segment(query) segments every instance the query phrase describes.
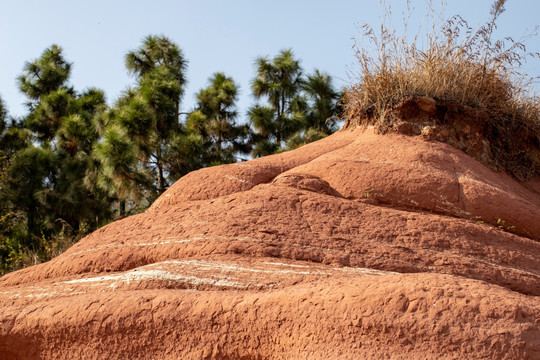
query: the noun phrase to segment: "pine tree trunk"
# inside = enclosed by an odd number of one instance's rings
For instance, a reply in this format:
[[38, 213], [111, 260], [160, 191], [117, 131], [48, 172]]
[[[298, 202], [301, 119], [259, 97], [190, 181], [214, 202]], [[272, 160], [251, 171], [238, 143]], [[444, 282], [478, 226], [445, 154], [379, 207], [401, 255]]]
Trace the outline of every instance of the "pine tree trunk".
[[28, 239], [26, 244], [24, 245], [29, 246], [33, 245], [31, 240], [30, 240], [32, 235], [40, 235], [36, 233], [36, 219], [35, 208], [29, 207], [27, 210], [27, 235]]
[[160, 161], [158, 161], [157, 165], [158, 175], [157, 173], [158, 179], [158, 190], [161, 195], [165, 190], [165, 184], [163, 172], [163, 167]]
[[178, 125], [180, 122], [180, 118], [179, 120], [180, 112], [179, 110], [180, 104], [179, 100], [175, 101], [175, 117], [176, 121], [175, 126], [179, 126]]
[[155, 158], [156, 158], [157, 181], [159, 195], [160, 194], [162, 194], [165, 190], [165, 181], [163, 171], [163, 166], [161, 154], [161, 145], [158, 145]]
[[121, 200], [120, 203], [119, 207], [120, 217], [124, 217], [126, 213], [126, 204], [125, 200]]

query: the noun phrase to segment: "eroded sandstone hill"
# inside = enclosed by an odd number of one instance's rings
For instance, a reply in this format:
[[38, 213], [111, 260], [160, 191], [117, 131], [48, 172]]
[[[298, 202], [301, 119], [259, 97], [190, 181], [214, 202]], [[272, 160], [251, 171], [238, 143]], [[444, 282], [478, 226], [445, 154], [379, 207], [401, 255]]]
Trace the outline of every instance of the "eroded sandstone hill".
[[204, 169], [185, 176], [160, 197], [147, 212], [111, 224], [89, 235], [55, 260], [0, 277], [0, 359], [349, 359], [372, 358], [440, 359], [540, 359], [540, 178], [524, 184], [487, 168], [449, 145], [396, 134], [383, 136], [357, 129], [345, 130], [294, 151], [242, 163]]

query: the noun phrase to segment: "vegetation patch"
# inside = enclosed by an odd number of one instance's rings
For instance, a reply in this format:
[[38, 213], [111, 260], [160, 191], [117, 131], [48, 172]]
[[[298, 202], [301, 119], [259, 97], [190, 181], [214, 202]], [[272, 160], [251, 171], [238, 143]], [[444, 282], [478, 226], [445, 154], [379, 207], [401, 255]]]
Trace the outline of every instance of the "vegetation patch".
[[[125, 90], [112, 105], [107, 105], [104, 91], [93, 87], [79, 92], [70, 83], [72, 64], [65, 57], [61, 47], [55, 44], [44, 50], [40, 57], [26, 63], [17, 81], [19, 89], [27, 98], [26, 114], [20, 117], [9, 116], [6, 106], [0, 97], [0, 274], [49, 260], [92, 231], [114, 220], [143, 211], [175, 181], [189, 172], [205, 167], [226, 164], [292, 149], [335, 132], [338, 128], [339, 100], [342, 94], [334, 88], [331, 76], [318, 70], [306, 75], [292, 50], [282, 50], [275, 58], [261, 57], [255, 63], [256, 74], [252, 84], [252, 91], [257, 101], [246, 113], [237, 108], [239, 86], [232, 78], [221, 72], [211, 74], [207, 86], [197, 91], [195, 108], [182, 111], [182, 98], [185, 92], [187, 60], [179, 46], [164, 35], [149, 35], [143, 39], [140, 46], [125, 55], [126, 70], [134, 77], [135, 83]], [[241, 122], [243, 113], [248, 117]]]
[[[524, 180], [540, 175], [540, 98], [532, 93], [533, 79], [521, 73], [521, 67], [528, 57], [539, 58], [539, 54], [532, 54], [527, 51], [524, 44], [534, 33], [515, 41], [509, 38], [502, 40], [493, 40], [497, 19], [504, 10], [504, 1], [499, 0], [494, 3], [491, 9], [489, 22], [474, 31], [461, 16], [454, 16], [439, 26], [434, 26], [426, 34], [426, 47], [417, 47], [417, 38], [410, 40], [384, 21], [378, 35], [370, 25], [364, 25], [362, 36], [378, 50], [373, 54], [367, 49], [356, 45], [356, 57], [360, 67], [357, 82], [347, 89], [344, 99], [346, 121], [344, 127], [373, 126], [380, 133], [395, 131], [412, 135], [422, 135], [427, 138], [446, 142], [463, 150], [473, 157], [494, 168], [506, 171], [517, 179]], [[385, 19], [391, 17], [390, 9], [387, 5]], [[430, 18], [435, 19], [433, 12]]]

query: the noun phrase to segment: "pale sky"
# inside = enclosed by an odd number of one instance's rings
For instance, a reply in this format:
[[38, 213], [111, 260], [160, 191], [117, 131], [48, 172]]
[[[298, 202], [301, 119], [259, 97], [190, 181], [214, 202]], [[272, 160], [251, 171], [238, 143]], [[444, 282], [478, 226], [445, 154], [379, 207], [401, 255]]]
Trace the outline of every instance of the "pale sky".
[[[124, 55], [141, 44], [141, 39], [150, 34], [165, 35], [178, 44], [189, 62], [187, 73], [188, 84], [182, 103], [182, 111], [190, 111], [194, 105], [195, 92], [206, 86], [209, 77], [215, 72], [224, 72], [240, 85], [239, 120], [243, 120], [248, 107], [254, 102], [250, 94], [250, 81], [255, 76], [254, 59], [264, 55], [274, 56], [282, 48], [292, 48], [307, 74], [317, 68], [331, 74], [339, 88], [349, 85], [348, 70], [354, 70], [353, 37], [359, 37], [358, 27], [366, 23], [378, 27], [382, 10], [379, 0], [332, 0], [272, 0], [268, 1], [246, 0], [154, 0], [150, 1], [130, 0], [96, 0], [90, 1], [68, 0], [0, 0], [0, 96], [6, 104], [10, 115], [23, 115], [25, 99], [16, 88], [16, 77], [21, 74], [25, 62], [38, 58], [46, 47], [56, 43], [63, 48], [66, 59], [73, 63], [71, 83], [79, 92], [89, 87], [96, 87], [104, 90], [109, 104], [113, 103], [125, 89], [134, 83], [124, 68]], [[498, 35], [519, 38], [540, 23], [540, 0], [509, 0], [499, 22]], [[492, 0], [449, 0], [444, 13], [446, 18], [459, 13], [474, 28], [488, 20]], [[411, 0], [415, 12], [408, 29], [416, 30], [425, 18], [427, 0]], [[400, 25], [406, 1], [392, 1], [394, 24]], [[528, 63], [525, 68], [530, 76], [540, 76], [540, 61]], [[527, 42], [529, 51], [540, 51], [540, 40], [537, 36]], [[441, 1], [433, 1], [439, 6]]]

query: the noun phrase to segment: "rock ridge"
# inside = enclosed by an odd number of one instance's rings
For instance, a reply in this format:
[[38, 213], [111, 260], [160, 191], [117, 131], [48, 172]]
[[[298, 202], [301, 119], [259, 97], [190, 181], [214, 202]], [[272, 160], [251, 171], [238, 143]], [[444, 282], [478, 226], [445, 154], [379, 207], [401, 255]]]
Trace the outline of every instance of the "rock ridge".
[[144, 213], [125, 218], [97, 230], [49, 262], [0, 277], [0, 359], [84, 358], [89, 359], [283, 359], [432, 358], [509, 359], [540, 358], [540, 178], [524, 183], [486, 167], [450, 145], [398, 134], [377, 135], [373, 130], [349, 129], [289, 152], [241, 163], [196, 170], [176, 182]]

